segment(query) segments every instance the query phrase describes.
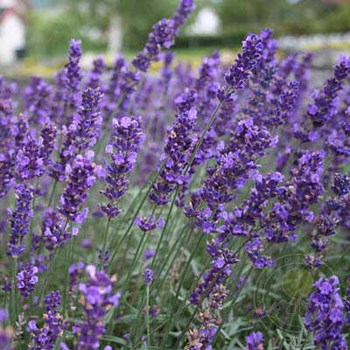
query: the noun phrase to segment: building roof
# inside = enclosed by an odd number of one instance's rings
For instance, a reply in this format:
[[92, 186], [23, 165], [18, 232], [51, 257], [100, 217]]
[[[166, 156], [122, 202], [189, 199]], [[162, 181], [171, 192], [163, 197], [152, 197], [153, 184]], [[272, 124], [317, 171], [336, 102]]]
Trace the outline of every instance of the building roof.
[[0, 4], [0, 23], [1, 23], [7, 18], [10, 16], [15, 15], [19, 17], [23, 20], [25, 21], [26, 17], [25, 14], [27, 9], [31, 7], [31, 3], [27, 0], [18, 1], [18, 2], [12, 6], [8, 7], [1, 7], [1, 1]]

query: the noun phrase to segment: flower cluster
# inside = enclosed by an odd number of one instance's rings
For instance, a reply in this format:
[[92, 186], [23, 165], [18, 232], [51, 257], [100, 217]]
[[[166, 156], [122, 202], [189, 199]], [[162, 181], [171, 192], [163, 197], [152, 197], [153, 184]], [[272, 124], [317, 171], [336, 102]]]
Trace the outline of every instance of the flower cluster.
[[142, 52], [140, 52], [132, 62], [135, 68], [143, 72], [146, 72], [150, 66], [152, 60], [158, 60], [161, 49], [165, 48], [168, 49], [173, 45], [175, 37], [178, 33], [179, 26], [184, 23], [194, 9], [195, 9], [194, 0], [182, 0], [174, 16], [170, 19], [163, 19], [154, 25], [148, 37], [148, 40]]
[[101, 206], [102, 211], [106, 213], [109, 218], [114, 218], [121, 212], [115, 202], [123, 197], [128, 187], [130, 174], [134, 168], [137, 157], [137, 154], [143, 140], [143, 136], [141, 126], [139, 119], [127, 117], [118, 118], [113, 119], [112, 126], [113, 129], [109, 145], [106, 148], [106, 153], [110, 158], [110, 162], [106, 168], [106, 175], [104, 180], [107, 182], [107, 188], [101, 193], [107, 198], [109, 202]]
[[264, 340], [263, 336], [261, 332], [253, 332], [248, 336], [246, 338], [246, 342], [247, 344], [246, 349], [249, 350], [264, 350], [263, 342]]
[[11, 227], [11, 235], [9, 240], [9, 244], [7, 254], [13, 257], [17, 257], [22, 254], [25, 248], [24, 240], [25, 236], [29, 233], [30, 225], [33, 214], [32, 205], [33, 195], [33, 191], [31, 187], [23, 184], [16, 185], [16, 195], [17, 199], [15, 211], [9, 210], [10, 221]]
[[35, 287], [38, 282], [38, 274], [39, 270], [38, 267], [30, 263], [26, 263], [17, 274], [17, 286], [22, 296], [27, 297], [33, 292]]
[[59, 291], [52, 291], [49, 295], [45, 296], [44, 300], [45, 308], [44, 320], [45, 322], [43, 328], [38, 328], [35, 320], [28, 321], [28, 328], [32, 335], [33, 341], [29, 348], [33, 350], [50, 350], [55, 348], [55, 344], [58, 337], [62, 336], [63, 332], [63, 326], [62, 317], [57, 310], [61, 303], [61, 296]]
[[169, 199], [169, 195], [176, 187], [184, 184], [186, 176], [183, 171], [188, 165], [196, 140], [193, 133], [195, 125], [197, 113], [194, 107], [197, 97], [195, 90], [187, 90], [185, 93], [176, 98], [175, 103], [177, 107], [178, 111], [175, 122], [172, 128], [168, 133], [167, 143], [164, 150], [165, 152], [163, 156], [164, 165], [160, 168], [159, 178], [153, 186], [149, 197], [151, 201], [159, 205], [164, 205], [168, 203]]
[[146, 232], [151, 231], [157, 228], [161, 228], [163, 227], [165, 222], [164, 219], [161, 218], [157, 219], [154, 215], [150, 214], [145, 218], [139, 217], [138, 217], [135, 219], [134, 224], [140, 228], [143, 232]]
[[87, 190], [91, 188], [94, 184], [96, 179], [95, 173], [96, 169], [96, 165], [90, 161], [94, 155], [92, 151], [84, 157], [79, 155], [75, 159], [73, 163], [72, 168], [68, 168], [67, 172], [68, 174], [68, 182], [66, 187], [60, 198], [59, 212], [69, 220], [79, 223], [82, 223], [86, 218], [88, 214], [88, 207], [81, 210], [81, 206], [88, 198]]
[[304, 322], [307, 329], [314, 332], [314, 341], [315, 345], [323, 349], [333, 349], [346, 350], [347, 348], [346, 342], [342, 330], [345, 324], [344, 309], [344, 305], [341, 297], [339, 293], [339, 281], [337, 276], [332, 276], [328, 279], [322, 278], [313, 284], [316, 289], [309, 297], [309, 302]]
[[119, 305], [120, 293], [112, 294], [112, 282], [114, 281], [103, 272], [97, 271], [96, 267], [92, 265], [88, 265], [86, 268], [86, 272], [88, 279], [87, 283], [79, 283], [79, 292], [83, 294], [82, 303], [84, 313], [82, 322], [76, 323], [73, 330], [77, 337], [77, 343], [74, 349], [87, 350], [94, 350], [99, 349], [101, 336], [105, 333], [104, 317], [110, 309]]
[[57, 247], [64, 243], [70, 236], [67, 230], [66, 223], [63, 216], [49, 207], [43, 214], [42, 226], [41, 231], [41, 235], [36, 237], [35, 238], [37, 242], [37, 247], [39, 248], [41, 243], [49, 251], [54, 252], [57, 248]]

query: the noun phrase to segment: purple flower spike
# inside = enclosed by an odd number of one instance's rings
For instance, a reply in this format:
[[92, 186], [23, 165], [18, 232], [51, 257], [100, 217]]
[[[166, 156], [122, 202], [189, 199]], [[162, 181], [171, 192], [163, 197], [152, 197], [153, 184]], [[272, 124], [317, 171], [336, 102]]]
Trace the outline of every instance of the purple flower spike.
[[49, 295], [45, 296], [44, 300], [45, 310], [45, 315], [44, 317], [45, 321], [44, 326], [40, 329], [38, 329], [34, 320], [29, 321], [28, 327], [32, 334], [33, 339], [33, 343], [31, 344], [30, 349], [35, 350], [51, 350], [55, 348], [55, 343], [58, 337], [62, 336], [63, 332], [63, 320], [62, 316], [58, 313], [57, 309], [61, 303], [61, 296], [59, 291], [52, 291]]
[[154, 184], [149, 196], [150, 201], [159, 205], [166, 205], [169, 201], [169, 194], [174, 191], [177, 185], [182, 185], [186, 182], [184, 171], [193, 151], [196, 140], [194, 133], [196, 123], [197, 113], [194, 107], [197, 100], [197, 94], [194, 90], [186, 89], [185, 93], [177, 97], [175, 101], [178, 111], [173, 127], [168, 133], [167, 143], [164, 149], [165, 153], [163, 157], [164, 161], [164, 167], [160, 172], [158, 181]]
[[337, 112], [338, 102], [338, 95], [339, 91], [343, 89], [343, 84], [347, 77], [350, 76], [350, 58], [342, 57], [334, 68], [333, 72], [334, 76], [326, 81], [323, 87], [319, 90], [315, 90], [313, 95], [313, 103], [309, 104], [307, 111], [308, 115], [311, 119], [315, 127], [319, 127], [332, 120], [335, 116]]
[[134, 224], [140, 228], [143, 232], [147, 232], [155, 229], [164, 227], [165, 222], [164, 219], [161, 218], [157, 219], [155, 215], [153, 215], [149, 214], [146, 218], [138, 217], [135, 220]]
[[145, 251], [143, 256], [143, 260], [146, 261], [153, 258], [155, 254], [155, 250], [153, 249], [149, 249]]
[[81, 224], [86, 218], [88, 214], [88, 208], [81, 209], [82, 204], [87, 200], [88, 196], [87, 192], [94, 184], [96, 179], [95, 175], [96, 165], [89, 160], [93, 157], [93, 153], [85, 155], [85, 157], [78, 155], [73, 162], [72, 168], [68, 167], [68, 183], [60, 199], [58, 209], [60, 213], [70, 220]]
[[254, 332], [250, 333], [246, 338], [247, 350], [264, 350], [263, 341], [264, 341], [263, 334], [260, 332]]
[[43, 139], [40, 137], [37, 139], [35, 130], [31, 130], [24, 139], [22, 147], [18, 151], [16, 158], [16, 174], [20, 180], [30, 180], [36, 177], [40, 177], [44, 172], [44, 156], [46, 156], [43, 152], [43, 146], [44, 148]]
[[16, 195], [17, 199], [16, 206], [16, 210], [13, 212], [9, 210], [10, 219], [11, 227], [11, 235], [9, 241], [9, 246], [7, 252], [7, 254], [13, 257], [17, 257], [24, 252], [25, 246], [23, 242], [25, 237], [29, 232], [30, 225], [31, 219], [33, 215], [32, 204], [33, 196], [33, 192], [32, 188], [28, 186], [23, 184], [16, 185]]
[[248, 254], [249, 257], [253, 263], [256, 268], [260, 269], [265, 267], [269, 267], [273, 266], [274, 262], [273, 261], [270, 257], [266, 257], [262, 255], [263, 248], [263, 244], [261, 240], [261, 239], [258, 238], [247, 243], [244, 249]]
[[143, 273], [143, 277], [144, 283], [148, 286], [152, 285], [152, 284], [154, 280], [154, 271], [152, 269], [148, 268], [146, 268]]
[[58, 213], [51, 208], [49, 208], [43, 213], [42, 229], [41, 236], [37, 236], [37, 240], [43, 244], [48, 251], [52, 251], [56, 250], [58, 246], [59, 246], [68, 240], [71, 236], [65, 228], [66, 224], [64, 217], [59, 213]]
[[261, 39], [258, 35], [254, 34], [249, 34], [242, 45], [242, 52], [238, 54], [238, 56], [233, 65], [225, 76], [226, 82], [231, 89], [235, 90], [242, 89], [249, 76], [250, 73], [257, 63], [261, 57], [263, 50], [263, 45]]
[[176, 31], [183, 24], [194, 10], [195, 10], [196, 6], [194, 0], [181, 0], [179, 5], [174, 16], [172, 18], [175, 23]]
[[304, 321], [307, 330], [314, 332], [314, 344], [318, 347], [324, 349], [333, 349], [346, 350], [347, 348], [346, 341], [342, 331], [345, 324], [344, 305], [341, 297], [339, 293], [339, 281], [337, 276], [331, 276], [329, 279], [321, 278], [313, 284], [316, 289], [309, 297], [309, 302], [307, 312]]
[[22, 269], [17, 274], [17, 286], [22, 296], [27, 297], [33, 292], [36, 284], [37, 284], [38, 280], [38, 267], [32, 264], [28, 263], [28, 264], [24, 265]]
[[105, 332], [104, 318], [110, 309], [119, 305], [120, 293], [113, 294], [112, 289], [112, 279], [105, 273], [101, 271], [98, 271], [94, 265], [88, 265], [86, 268], [86, 274], [88, 279], [86, 283], [80, 283], [79, 290], [83, 296], [81, 303], [82, 303], [84, 313], [82, 321], [75, 324], [73, 331], [77, 336], [77, 342], [74, 349], [81, 350], [95, 350], [99, 349], [100, 343], [100, 339]]
[[133, 66], [140, 71], [146, 72], [150, 66], [152, 61], [158, 60], [162, 49], [169, 49], [174, 44], [174, 40], [179, 31], [179, 27], [183, 24], [195, 8], [194, 1], [192, 0], [182, 0], [174, 16], [170, 19], [163, 18], [153, 26], [152, 31], [149, 33], [148, 40], [142, 52], [139, 53], [132, 62]]
[[102, 117], [99, 108], [99, 104], [101, 99], [102, 93], [98, 87], [93, 88], [88, 86], [82, 93], [82, 101], [78, 116], [74, 124], [70, 127], [71, 129], [68, 134], [68, 138], [71, 137], [73, 142], [74, 147], [76, 148], [76, 152], [80, 152], [81, 150], [85, 150], [90, 148], [96, 144], [100, 129], [102, 121]]
[[143, 141], [143, 136], [141, 126], [139, 119], [127, 117], [123, 117], [120, 119], [113, 119], [112, 126], [113, 130], [110, 143], [106, 148], [106, 154], [110, 157], [110, 162], [106, 169], [106, 175], [105, 180], [107, 183], [107, 187], [102, 193], [109, 201], [108, 203], [101, 206], [102, 211], [110, 218], [116, 217], [120, 212], [120, 210], [116, 204], [117, 201], [123, 197], [127, 190], [129, 183], [129, 177], [134, 168], [138, 152]]
[[81, 40], [72, 39], [70, 43], [70, 47], [69, 51], [68, 62], [66, 70], [67, 80], [68, 90], [69, 88], [68, 102], [73, 109], [73, 110], [77, 110], [80, 102], [80, 98], [79, 93], [80, 89], [80, 85], [82, 78], [82, 73], [79, 65], [81, 58], [82, 54], [81, 49]]

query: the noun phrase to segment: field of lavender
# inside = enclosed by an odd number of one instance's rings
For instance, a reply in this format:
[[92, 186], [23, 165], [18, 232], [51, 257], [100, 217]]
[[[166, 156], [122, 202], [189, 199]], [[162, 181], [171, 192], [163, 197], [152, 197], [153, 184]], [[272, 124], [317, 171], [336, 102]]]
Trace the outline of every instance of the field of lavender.
[[[313, 56], [307, 53], [293, 54], [280, 58], [277, 45], [269, 29], [247, 36], [237, 57], [230, 66], [222, 65], [219, 52], [204, 58], [198, 71], [176, 60], [169, 50], [181, 26], [195, 8], [192, 0], [181, 0], [174, 16], [155, 23], [144, 48], [130, 64], [120, 55], [109, 68], [101, 57], [95, 59], [92, 71], [81, 71], [81, 42], [71, 39], [67, 65], [50, 82], [36, 76], [23, 88], [1, 77], [0, 84], [0, 218], [1, 242], [0, 349], [79, 349], [184, 349], [188, 350], [239, 349], [244, 350], [303, 349], [348, 350], [350, 323], [350, 176], [350, 58], [341, 57], [323, 86], [315, 91], [310, 73]], [[146, 74], [153, 61], [162, 61], [162, 67], [158, 74]]]

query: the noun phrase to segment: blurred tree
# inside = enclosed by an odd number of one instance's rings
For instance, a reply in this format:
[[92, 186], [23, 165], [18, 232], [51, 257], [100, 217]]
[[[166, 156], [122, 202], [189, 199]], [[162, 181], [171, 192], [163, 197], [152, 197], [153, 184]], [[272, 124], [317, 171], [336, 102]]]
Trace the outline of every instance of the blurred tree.
[[218, 0], [215, 2], [217, 11], [221, 19], [224, 32], [241, 32], [258, 31], [265, 27], [275, 27], [276, 23], [282, 22], [286, 16], [291, 5], [285, 0], [269, 0], [268, 6], [265, 0], [251, 0], [247, 1], [237, 0]]
[[161, 18], [171, 16], [177, 5], [177, 0], [156, 1], [154, 0], [104, 0], [65, 0], [71, 11], [82, 17], [85, 23], [90, 23], [90, 25], [98, 27], [103, 31], [108, 31], [110, 26], [117, 16], [121, 22], [123, 30], [123, 46], [129, 49], [140, 49], [144, 43], [153, 24], [155, 22]]
[[335, 7], [331, 12], [328, 17], [328, 27], [329, 31], [334, 32], [346, 32], [350, 31], [350, 4], [346, 3], [340, 5]]
[[[42, 56], [61, 54], [65, 52], [70, 38], [75, 37], [83, 39], [84, 48], [88, 50], [103, 50], [115, 42], [115, 48], [120, 48], [117, 30], [113, 31], [113, 27], [122, 27], [122, 35], [123, 49], [141, 50], [147, 38], [148, 34], [153, 24], [161, 18], [172, 16], [180, 0], [63, 0], [59, 2], [53, 1], [58, 10], [50, 10], [50, 14], [37, 12], [32, 17], [29, 40], [32, 50]], [[267, 5], [267, 0], [196, 0], [198, 10], [204, 7], [209, 6], [215, 9], [221, 20], [222, 32], [219, 38], [184, 35], [176, 41], [182, 47], [187, 47], [195, 44], [200, 46], [209, 44], [227, 46], [237, 45], [247, 32], [258, 31], [265, 27], [270, 27], [277, 35], [292, 34], [308, 34], [318, 32], [342, 32], [350, 30], [350, 5], [346, 3], [350, 0], [269, 0]], [[190, 19], [190, 23], [197, 15], [193, 14]]]

